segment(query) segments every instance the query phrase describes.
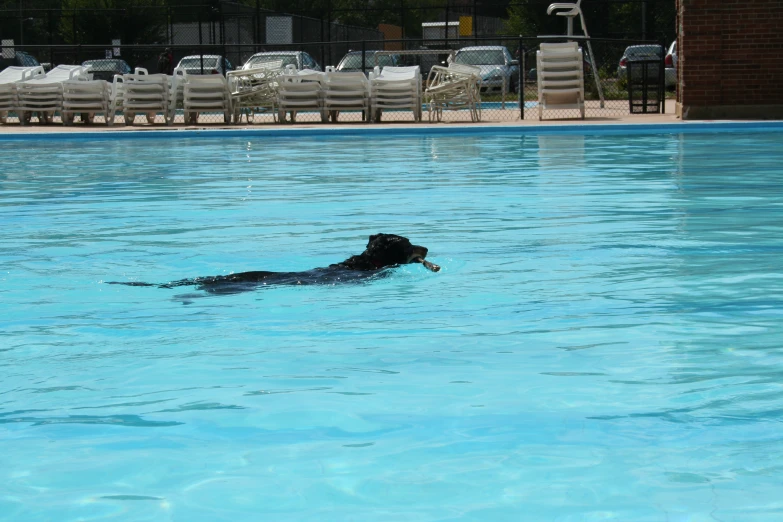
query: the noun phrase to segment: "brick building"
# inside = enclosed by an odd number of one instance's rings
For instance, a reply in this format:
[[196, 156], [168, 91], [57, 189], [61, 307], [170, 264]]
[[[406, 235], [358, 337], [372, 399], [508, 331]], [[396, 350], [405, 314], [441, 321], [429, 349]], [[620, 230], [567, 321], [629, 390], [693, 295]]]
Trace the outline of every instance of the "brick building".
[[677, 114], [684, 119], [748, 118], [783, 119], [783, 0], [677, 0], [677, 32], [679, 61], [678, 66]]

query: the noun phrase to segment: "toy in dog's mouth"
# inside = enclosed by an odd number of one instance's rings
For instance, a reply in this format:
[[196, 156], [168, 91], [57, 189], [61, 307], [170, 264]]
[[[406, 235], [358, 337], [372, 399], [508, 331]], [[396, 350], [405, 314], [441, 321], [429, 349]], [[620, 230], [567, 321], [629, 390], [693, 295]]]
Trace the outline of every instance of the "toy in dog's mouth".
[[421, 256], [417, 256], [412, 258], [411, 262], [423, 264], [424, 267], [434, 272], [437, 272], [442, 268], [438, 265], [430, 262], [426, 260]]
[[423, 264], [426, 268], [434, 272], [438, 272], [440, 270], [440, 266], [425, 260], [425, 258], [429, 250], [425, 247], [417, 245], [410, 245], [410, 253], [408, 257], [408, 263], [419, 263]]

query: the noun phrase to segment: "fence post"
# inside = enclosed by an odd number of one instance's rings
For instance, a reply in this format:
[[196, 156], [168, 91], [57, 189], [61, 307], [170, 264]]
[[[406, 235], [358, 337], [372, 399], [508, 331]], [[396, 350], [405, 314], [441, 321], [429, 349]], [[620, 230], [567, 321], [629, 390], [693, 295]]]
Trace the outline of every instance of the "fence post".
[[203, 75], [203, 44], [202, 25], [201, 14], [199, 11], [198, 17], [199, 39], [200, 66], [201, 72]]
[[444, 47], [448, 49], [449, 45], [449, 0], [446, 0], [445, 11], [445, 43]]
[[[401, 37], [404, 41], [405, 37], [405, 4], [404, 0], [400, 0], [400, 21], [401, 33]], [[403, 42], [403, 51], [406, 47]]]
[[[255, 26], [254, 43], [256, 45], [260, 43], [260, 27], [261, 23], [260, 14], [261, 7], [260, 6], [260, 0], [256, 0]], [[254, 51], [256, 49], [254, 45]]]
[[366, 64], [366, 40], [362, 40], [362, 51], [361, 55], [362, 63], [362, 72], [366, 74], [365, 66]]
[[325, 68], [326, 60], [325, 45], [323, 42], [325, 41], [324, 12], [321, 8], [320, 15], [320, 31], [321, 51], [320, 55], [321, 63], [322, 67]]
[[[331, 0], [328, 0], [327, 7], [327, 40], [330, 44], [328, 54], [329, 62], [333, 62], [332, 57], [332, 44], [331, 46], [332, 38], [331, 30], [332, 28], [332, 4]], [[323, 65], [325, 69], [326, 63], [325, 61], [322, 65]]]
[[524, 121], [525, 97], [525, 76], [524, 71], [526, 70], [525, 61], [525, 56], [526, 54], [521, 36], [518, 41], [518, 66], [519, 78], [517, 83], [520, 108], [520, 119]]
[[222, 52], [222, 56], [223, 76], [227, 71], [227, 67], [228, 59], [227, 61], [226, 36], [226, 32], [225, 13], [223, 9], [223, 2], [219, 2], [219, 17], [220, 39]]
[[661, 44], [662, 51], [660, 57], [659, 72], [659, 91], [661, 94], [660, 104], [661, 110], [661, 114], [665, 114], [666, 98], [666, 80], [665, 61], [665, 57], [667, 50], [665, 40], [661, 40]]

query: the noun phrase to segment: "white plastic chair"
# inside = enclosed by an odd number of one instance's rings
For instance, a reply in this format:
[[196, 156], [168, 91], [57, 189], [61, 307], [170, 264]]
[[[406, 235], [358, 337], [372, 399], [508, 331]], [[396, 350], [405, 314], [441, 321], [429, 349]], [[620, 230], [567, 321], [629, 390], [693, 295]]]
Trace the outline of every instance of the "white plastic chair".
[[39, 76], [21, 81], [16, 84], [18, 105], [16, 111], [22, 125], [29, 123], [33, 114], [37, 114], [40, 122], [45, 123], [52, 121], [55, 113], [62, 111], [63, 93], [63, 82], [72, 80], [83, 81], [91, 79], [86, 68], [80, 65], [59, 65], [43, 76]]
[[106, 124], [113, 125], [114, 121], [114, 114], [111, 110], [111, 88], [109, 83], [104, 80], [69, 80], [62, 83], [63, 87], [63, 96], [61, 116], [64, 126], [73, 124], [76, 114], [80, 114], [83, 123], [93, 123], [96, 114], [103, 114]]
[[[172, 87], [172, 77], [164, 74], [148, 74], [145, 69], [137, 68], [133, 74], [125, 74], [120, 77], [115, 77], [115, 84], [121, 83], [116, 92], [113, 107], [117, 110], [121, 105], [126, 125], [133, 124], [138, 114], [144, 114], [148, 123], [153, 124], [157, 114], [162, 112], [166, 125], [170, 125], [173, 121], [174, 115], [174, 108], [170, 102]], [[122, 98], [117, 100], [117, 94]]]
[[598, 76], [598, 71], [595, 60], [588, 31], [580, 5], [582, 0], [577, 0], [577, 3], [554, 3], [549, 5], [547, 11], [548, 15], [564, 16], [567, 17], [567, 31], [566, 35], [569, 37], [573, 36], [573, 26], [574, 18], [579, 17], [582, 30], [587, 45], [588, 55], [600, 101], [600, 107], [604, 108], [604, 98], [602, 86]]
[[29, 67], [10, 66], [0, 72], [0, 123], [6, 123], [7, 119], [8, 113], [17, 109], [18, 105], [17, 91], [16, 84], [27, 79], [42, 78], [46, 75], [41, 66]]
[[582, 50], [575, 42], [546, 44], [542, 43], [536, 55], [537, 65], [538, 101], [539, 120], [543, 119], [543, 110], [578, 109], [583, 120], [585, 116], [583, 64]]
[[371, 103], [370, 82], [363, 72], [346, 72], [338, 71], [330, 65], [325, 73], [324, 90], [324, 108], [329, 119], [333, 122], [337, 122], [340, 112], [351, 111], [362, 111], [362, 121], [369, 122], [371, 117]]
[[284, 73], [277, 78], [278, 109], [280, 123], [286, 121], [286, 113], [289, 113], [291, 122], [295, 122], [297, 113], [302, 110], [316, 111], [320, 114], [322, 122], [326, 120], [323, 92], [325, 77], [325, 73], [307, 69], [298, 72], [293, 65], [287, 65]]
[[185, 123], [195, 124], [198, 122], [199, 112], [222, 112], [225, 124], [230, 122], [232, 113], [227, 80], [221, 74], [203, 75], [191, 75], [183, 73], [183, 106]]
[[398, 110], [411, 109], [415, 122], [421, 122], [422, 106], [421, 75], [419, 66], [403, 67], [386, 66], [381, 70], [377, 65], [370, 74], [372, 117], [373, 121], [380, 122], [384, 110]]
[[271, 113], [275, 120], [277, 116], [278, 91], [278, 78], [283, 72], [283, 60], [277, 60], [268, 62], [262, 62], [251, 68], [227, 72], [226, 76], [228, 85], [231, 108], [234, 123], [240, 123], [243, 113], [249, 122], [253, 121], [255, 115], [259, 113]]
[[427, 87], [424, 92], [424, 100], [428, 107], [430, 122], [435, 118], [441, 122], [443, 110], [468, 110], [472, 121], [476, 122], [481, 120], [481, 101], [480, 97], [481, 75], [480, 67], [451, 63], [449, 67], [433, 66], [430, 71], [427, 81]]

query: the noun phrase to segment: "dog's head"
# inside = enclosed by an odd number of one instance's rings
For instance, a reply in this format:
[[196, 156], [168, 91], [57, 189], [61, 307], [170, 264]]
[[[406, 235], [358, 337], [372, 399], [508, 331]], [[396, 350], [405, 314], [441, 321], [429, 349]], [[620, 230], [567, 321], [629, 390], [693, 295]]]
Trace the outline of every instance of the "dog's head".
[[381, 233], [370, 236], [365, 252], [357, 256], [353, 256], [339, 265], [355, 270], [377, 270], [389, 266], [419, 262], [423, 262], [429, 250], [425, 247], [411, 244], [409, 240], [402, 236]]
[[410, 263], [417, 259], [423, 260], [426, 256], [428, 252], [427, 248], [422, 246], [414, 245], [405, 237], [391, 234], [381, 234], [370, 235], [365, 252], [362, 255], [369, 257], [380, 268], [387, 266]]

